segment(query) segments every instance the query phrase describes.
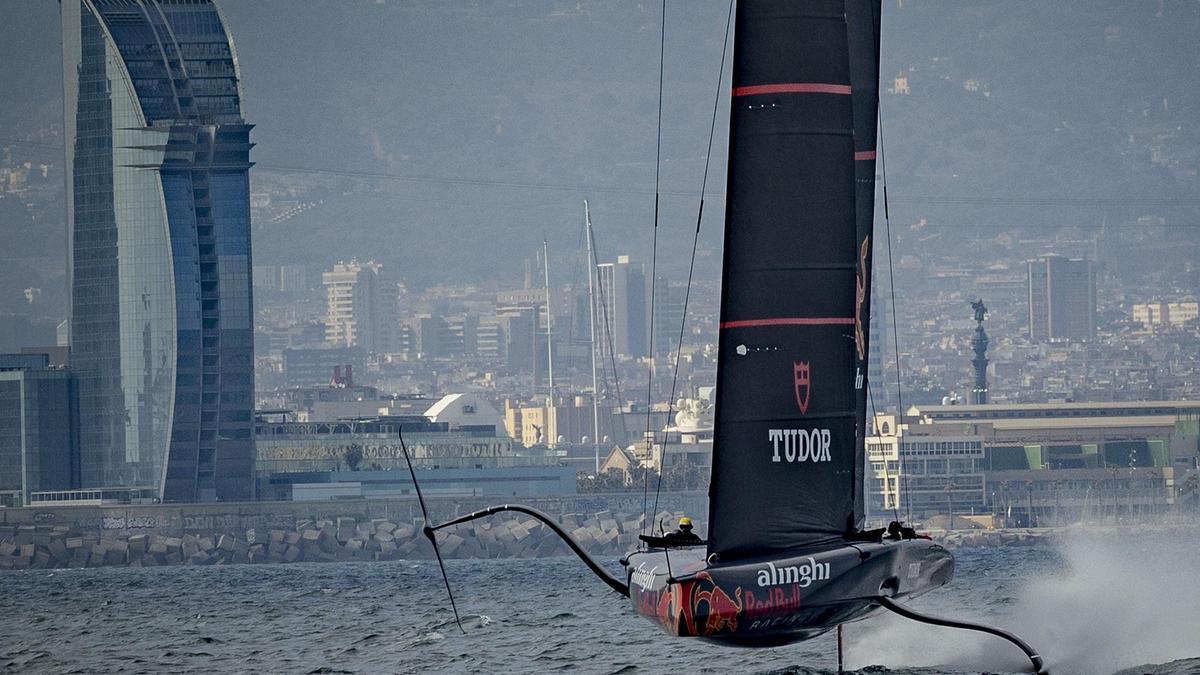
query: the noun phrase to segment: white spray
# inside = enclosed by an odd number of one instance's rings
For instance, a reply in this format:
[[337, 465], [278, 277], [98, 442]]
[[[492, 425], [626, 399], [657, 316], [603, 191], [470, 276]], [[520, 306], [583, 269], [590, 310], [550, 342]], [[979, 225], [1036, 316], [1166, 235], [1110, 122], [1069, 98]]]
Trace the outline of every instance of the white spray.
[[[922, 598], [914, 607], [935, 614], [996, 625], [1016, 632], [1042, 652], [1049, 670], [1056, 675], [1112, 673], [1126, 667], [1200, 657], [1200, 558], [1196, 531], [1160, 535], [1075, 532], [1060, 538], [1061, 569], [1054, 570], [1038, 564], [1041, 571], [1028, 578], [1021, 569], [989, 572], [995, 583], [972, 581], [970, 590], [953, 585]], [[1016, 648], [998, 639], [965, 631], [931, 627], [887, 615], [848, 628], [848, 661], [857, 667], [878, 663], [893, 668], [903, 666], [948, 666], [973, 672], [982, 669], [1023, 671], [1029, 664]]]

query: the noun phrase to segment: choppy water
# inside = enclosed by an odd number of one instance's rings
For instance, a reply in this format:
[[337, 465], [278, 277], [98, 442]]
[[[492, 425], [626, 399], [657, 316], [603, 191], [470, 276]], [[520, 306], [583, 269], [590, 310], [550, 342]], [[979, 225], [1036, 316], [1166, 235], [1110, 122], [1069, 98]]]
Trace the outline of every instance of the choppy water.
[[[732, 649], [684, 639], [669, 639], [631, 612], [626, 600], [608, 591], [574, 558], [451, 562], [447, 564], [469, 635], [463, 636], [453, 624], [435, 562], [407, 562], [33, 571], [0, 574], [0, 669], [25, 672], [431, 672], [573, 672], [592, 673], [723, 672], [792, 673], [829, 672], [835, 667], [835, 645], [831, 636], [784, 648], [759, 650]], [[960, 551], [957, 577], [951, 585], [916, 602], [925, 611], [990, 621], [1019, 632], [1044, 653], [1054, 673], [1108, 673], [1139, 665], [1132, 673], [1200, 673], [1200, 594], [1196, 541], [1091, 541], [1081, 538], [1065, 547]], [[880, 615], [846, 627], [848, 666], [870, 672], [935, 673], [1001, 672], [1022, 667], [1015, 649], [991, 639]]]

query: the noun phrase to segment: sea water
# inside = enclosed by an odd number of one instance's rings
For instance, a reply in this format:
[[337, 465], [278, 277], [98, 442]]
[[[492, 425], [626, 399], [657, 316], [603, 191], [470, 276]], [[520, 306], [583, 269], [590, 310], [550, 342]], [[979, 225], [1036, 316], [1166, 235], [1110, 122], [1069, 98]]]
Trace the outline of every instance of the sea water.
[[[836, 671], [836, 643], [832, 634], [788, 647], [758, 650], [723, 647], [692, 639], [671, 639], [632, 612], [626, 600], [611, 592], [574, 558], [446, 562], [466, 634], [454, 624], [437, 564], [430, 561], [24, 571], [0, 573], [0, 669], [24, 672], [486, 672], [657, 673], [661, 672], [818, 673]], [[913, 602], [913, 607], [935, 614], [988, 622], [1017, 632], [1044, 654], [1052, 673], [1110, 673], [1130, 668], [1132, 673], [1200, 673], [1200, 542], [1186, 537], [1093, 538], [1081, 533], [1055, 545], [960, 550], [954, 582]], [[963, 673], [1020, 671], [1026, 665], [1019, 651], [998, 639], [880, 615], [845, 626], [846, 667], [866, 672]]]

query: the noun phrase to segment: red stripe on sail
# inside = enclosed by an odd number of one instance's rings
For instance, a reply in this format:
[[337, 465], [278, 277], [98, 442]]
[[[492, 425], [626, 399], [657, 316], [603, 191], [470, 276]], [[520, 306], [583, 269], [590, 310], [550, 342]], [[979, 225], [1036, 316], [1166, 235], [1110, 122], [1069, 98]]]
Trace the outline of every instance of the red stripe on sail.
[[778, 83], [735, 87], [733, 91], [733, 97], [768, 94], [791, 93], [816, 93], [846, 95], [851, 95], [851, 87], [847, 85], [823, 83]]
[[820, 317], [808, 318], [790, 317], [786, 318], [759, 319], [730, 321], [719, 324], [721, 329], [774, 326], [804, 326], [827, 325], [854, 325], [855, 319], [851, 317]]
[[854, 153], [854, 158], [856, 161], [875, 160], [877, 155], [876, 151], [873, 150], [869, 151], [859, 151]]

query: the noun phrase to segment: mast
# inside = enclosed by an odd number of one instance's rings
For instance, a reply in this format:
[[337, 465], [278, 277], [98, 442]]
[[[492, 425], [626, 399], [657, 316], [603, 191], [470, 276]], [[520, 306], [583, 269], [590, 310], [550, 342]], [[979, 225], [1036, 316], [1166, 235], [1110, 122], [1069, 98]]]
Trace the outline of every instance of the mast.
[[594, 279], [597, 271], [592, 244], [592, 229], [588, 202], [585, 198], [584, 202], [585, 220], [585, 237], [587, 241], [588, 291], [590, 314], [589, 326], [590, 330], [590, 341], [591, 369], [593, 396], [593, 437], [595, 456], [595, 476], [599, 476], [600, 459], [599, 400], [599, 392], [597, 384], [596, 343], [596, 305], [594, 295]]
[[543, 258], [546, 322], [546, 332], [548, 359], [548, 406], [553, 407], [554, 403], [553, 349], [552, 340], [552, 318], [550, 300], [549, 263], [547, 241], [543, 239]]
[[866, 465], [865, 452], [866, 420], [868, 411], [870, 332], [869, 320], [871, 305], [875, 181], [879, 110], [878, 84], [881, 7], [881, 0], [846, 0], [845, 5], [854, 127], [854, 150], [856, 227], [855, 342], [856, 353], [855, 386], [856, 429], [855, 446], [858, 458], [855, 464], [854, 497], [855, 530], [861, 529], [865, 522], [865, 485]]

